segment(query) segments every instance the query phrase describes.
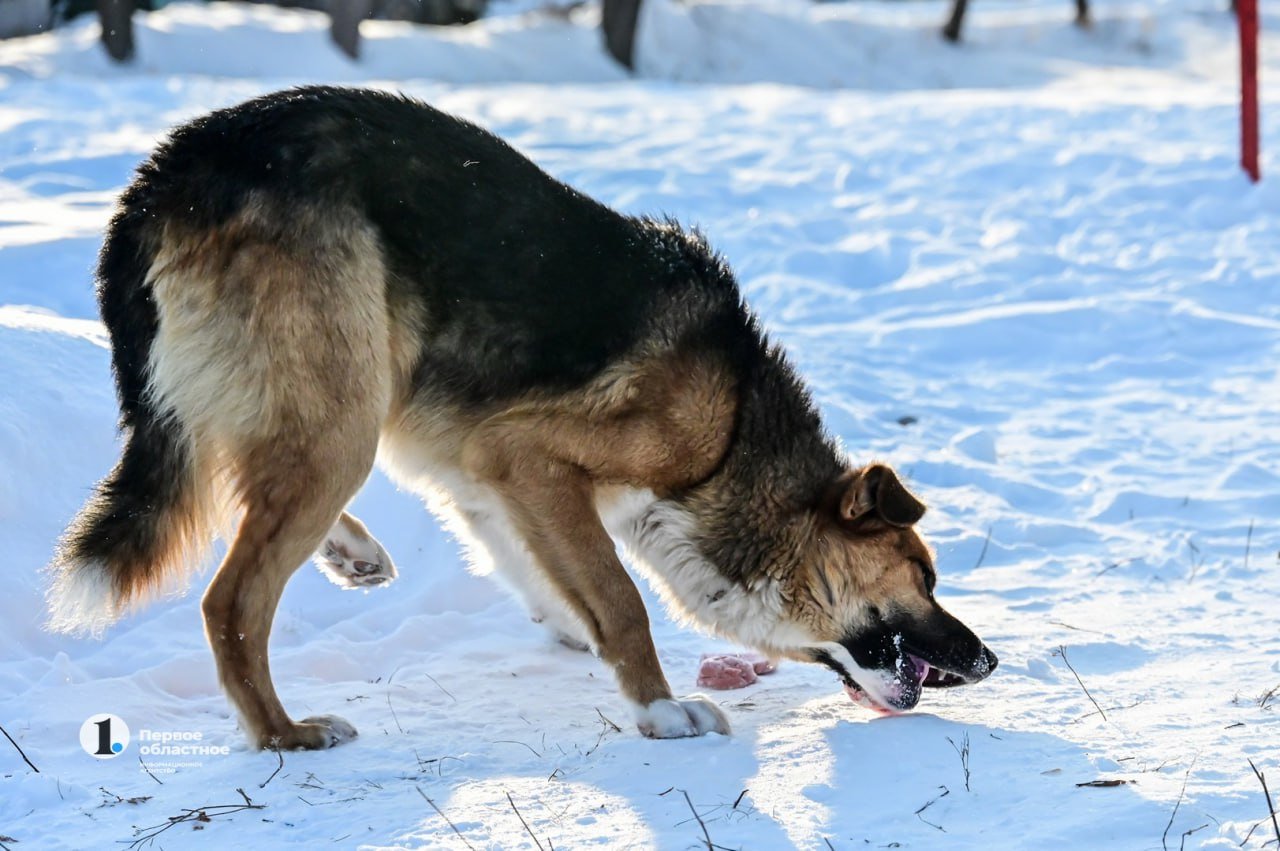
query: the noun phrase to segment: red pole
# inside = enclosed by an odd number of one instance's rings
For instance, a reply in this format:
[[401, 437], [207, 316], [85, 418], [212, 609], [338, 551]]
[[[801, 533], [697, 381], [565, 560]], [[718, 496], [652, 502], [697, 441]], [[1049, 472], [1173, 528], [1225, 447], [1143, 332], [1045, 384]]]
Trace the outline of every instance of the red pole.
[[1259, 158], [1259, 129], [1257, 63], [1257, 0], [1237, 0], [1237, 12], [1241, 51], [1241, 146], [1242, 152], [1241, 165], [1254, 183], [1260, 179]]

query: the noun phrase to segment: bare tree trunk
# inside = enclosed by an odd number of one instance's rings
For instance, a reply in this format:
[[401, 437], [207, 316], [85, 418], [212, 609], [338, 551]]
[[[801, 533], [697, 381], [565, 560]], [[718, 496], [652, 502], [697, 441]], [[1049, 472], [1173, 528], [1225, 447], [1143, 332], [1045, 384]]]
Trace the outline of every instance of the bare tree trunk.
[[132, 24], [132, 15], [136, 8], [136, 0], [97, 0], [97, 10], [101, 26], [101, 40], [110, 57], [117, 62], [124, 62], [133, 58], [134, 46]]
[[[944, 38], [952, 42], [960, 42], [962, 27], [967, 5], [967, 0], [953, 0], [952, 10], [948, 20], [942, 31]], [[1092, 26], [1089, 10], [1088, 0], [1074, 0], [1076, 9], [1075, 25], [1087, 29]]]
[[617, 61], [629, 70], [634, 70], [634, 42], [641, 0], [603, 0], [602, 27], [607, 50]]
[[1076, 25], [1085, 28], [1090, 28], [1092, 24], [1089, 12], [1088, 0], [1075, 0], [1077, 13], [1075, 20]]
[[359, 23], [372, 13], [373, 0], [331, 0], [329, 7], [331, 22], [330, 34], [336, 45], [347, 55], [353, 59], [357, 59], [359, 55]]
[[952, 10], [949, 18], [942, 31], [942, 33], [945, 39], [954, 43], [960, 40], [962, 27], [967, 5], [967, 0], [954, 0]]

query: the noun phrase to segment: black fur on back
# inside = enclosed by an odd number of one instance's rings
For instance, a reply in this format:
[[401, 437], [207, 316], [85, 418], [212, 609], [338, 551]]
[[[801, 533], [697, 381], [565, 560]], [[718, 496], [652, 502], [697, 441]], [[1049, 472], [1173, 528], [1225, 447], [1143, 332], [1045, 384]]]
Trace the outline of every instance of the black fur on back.
[[202, 117], [176, 130], [141, 169], [126, 204], [159, 221], [178, 221], [198, 230], [217, 227], [253, 201], [278, 211], [283, 219], [300, 205], [370, 222], [378, 234], [390, 273], [389, 300], [423, 305], [428, 319], [419, 372], [423, 389], [471, 404], [502, 400], [533, 388], [564, 389], [581, 384], [636, 343], [657, 303], [704, 285], [735, 305], [738, 293], [726, 268], [700, 240], [665, 222], [623, 216], [553, 179], [497, 137], [469, 123], [402, 96], [364, 90], [312, 87], [276, 93]]

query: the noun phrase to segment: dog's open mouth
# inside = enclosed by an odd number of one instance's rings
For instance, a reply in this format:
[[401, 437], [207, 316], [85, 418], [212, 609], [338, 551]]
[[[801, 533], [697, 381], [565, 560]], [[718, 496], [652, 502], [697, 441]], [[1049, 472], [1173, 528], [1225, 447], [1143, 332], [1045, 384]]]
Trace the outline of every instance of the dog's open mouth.
[[832, 670], [841, 678], [846, 692], [856, 704], [881, 714], [897, 714], [914, 709], [919, 702], [925, 688], [948, 688], [981, 681], [997, 666], [997, 658], [988, 650], [982, 647], [983, 657], [969, 669], [958, 670], [940, 667], [938, 662], [929, 662], [897, 641], [890, 664], [882, 667], [849, 669], [828, 651], [820, 650], [813, 653], [812, 658]]
[[940, 681], [944, 678], [954, 676], [937, 670], [921, 659], [905, 652], [899, 657], [897, 669], [884, 678], [879, 688], [874, 691], [864, 688], [850, 677], [844, 677], [844, 690], [856, 704], [884, 715], [890, 715], [911, 710], [918, 704], [923, 688], [933, 684], [929, 680]]
[[898, 669], [891, 673], [886, 672], [881, 688], [874, 692], [861, 686], [849, 676], [843, 677], [845, 691], [856, 704], [884, 715], [891, 715], [911, 710], [918, 704], [924, 688], [948, 688], [966, 684], [972, 681], [961, 675], [942, 670], [909, 653], [904, 653], [899, 659]]

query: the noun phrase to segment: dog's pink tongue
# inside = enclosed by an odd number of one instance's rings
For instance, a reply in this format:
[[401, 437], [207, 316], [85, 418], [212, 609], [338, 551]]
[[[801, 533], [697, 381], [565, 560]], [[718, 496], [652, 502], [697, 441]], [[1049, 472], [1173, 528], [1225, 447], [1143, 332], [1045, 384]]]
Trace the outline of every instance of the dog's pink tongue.
[[915, 681], [914, 685], [918, 689], [927, 677], [931, 669], [930, 665], [926, 662], [914, 656], [910, 656], [909, 659], [913, 666], [914, 670]]

